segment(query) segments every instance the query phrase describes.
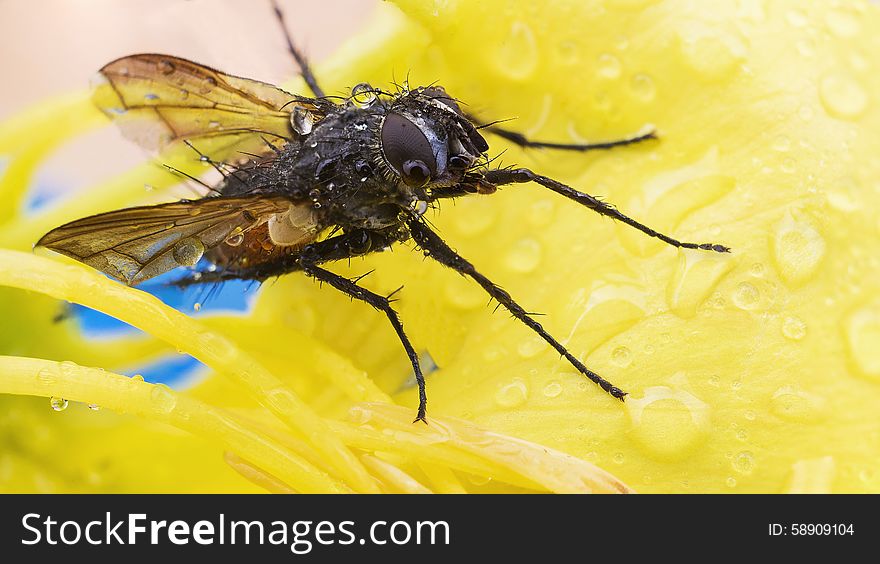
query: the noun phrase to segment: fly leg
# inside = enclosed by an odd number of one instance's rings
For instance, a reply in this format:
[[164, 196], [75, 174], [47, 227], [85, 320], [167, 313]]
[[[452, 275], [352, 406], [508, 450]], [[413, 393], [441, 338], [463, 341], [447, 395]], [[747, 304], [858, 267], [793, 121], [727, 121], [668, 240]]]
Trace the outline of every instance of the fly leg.
[[419, 219], [411, 219], [408, 224], [413, 239], [429, 257], [478, 283], [488, 295], [506, 309], [517, 319], [531, 329], [549, 344], [581, 373], [602, 388], [605, 392], [618, 399], [623, 400], [627, 393], [589, 369], [550, 334], [523, 308], [507, 292], [476, 270], [474, 266], [448, 246], [443, 239]]
[[511, 169], [496, 169], [485, 172], [483, 178], [487, 182], [495, 186], [518, 183], [534, 182], [591, 209], [600, 214], [622, 222], [652, 237], [657, 238], [670, 245], [681, 248], [706, 250], [722, 253], [730, 252], [730, 248], [719, 244], [682, 242], [661, 233], [623, 214], [612, 205], [602, 201], [595, 197], [577, 190], [548, 177], [537, 174], [526, 168], [515, 168]]
[[324, 98], [325, 94], [318, 84], [305, 56], [298, 50], [293, 41], [286, 25], [283, 12], [277, 2], [277, 0], [272, 0], [272, 5], [274, 13], [283, 31], [289, 52], [294, 58], [300, 70], [300, 73], [312, 92], [318, 98]]
[[[647, 128], [641, 132], [621, 139], [592, 143], [562, 143], [535, 141], [528, 138], [521, 133], [509, 130], [492, 125], [488, 125], [484, 128], [492, 133], [510, 141], [523, 148], [543, 148], [584, 152], [595, 150], [604, 150], [638, 143], [648, 140], [657, 138], [656, 131], [652, 128]], [[472, 122], [477, 123], [475, 119], [468, 117]]]

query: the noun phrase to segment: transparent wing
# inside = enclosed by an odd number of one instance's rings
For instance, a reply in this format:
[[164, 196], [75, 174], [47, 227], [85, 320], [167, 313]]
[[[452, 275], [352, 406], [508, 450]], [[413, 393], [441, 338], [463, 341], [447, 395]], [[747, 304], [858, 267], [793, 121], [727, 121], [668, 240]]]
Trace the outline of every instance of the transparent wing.
[[124, 135], [147, 149], [159, 150], [178, 140], [191, 140], [200, 152], [218, 162], [242, 160], [242, 152], [261, 154], [269, 151], [266, 142], [279, 146], [297, 135], [291, 127], [290, 117], [295, 107], [301, 107], [318, 120], [323, 114], [315, 100], [293, 95], [266, 83], [232, 76], [181, 58], [157, 54], [137, 54], [115, 60], [101, 69], [95, 81], [93, 99], [96, 105], [119, 125]]
[[280, 197], [249, 196], [245, 197], [220, 197], [131, 208], [104, 213], [74, 221], [57, 228], [44, 235], [37, 244], [75, 259], [130, 285], [134, 285], [180, 266], [194, 266], [207, 250], [220, 246], [241, 247], [248, 232], [289, 211], [291, 207], [290, 200]]

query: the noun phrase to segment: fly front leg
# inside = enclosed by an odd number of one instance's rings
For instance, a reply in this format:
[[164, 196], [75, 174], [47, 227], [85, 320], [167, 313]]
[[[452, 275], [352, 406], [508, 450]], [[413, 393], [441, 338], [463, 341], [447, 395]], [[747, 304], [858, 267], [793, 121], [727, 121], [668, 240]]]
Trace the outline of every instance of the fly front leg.
[[473, 265], [454, 251], [433, 231], [419, 219], [412, 219], [408, 224], [413, 239], [427, 256], [465, 276], [470, 277], [484, 289], [488, 295], [510, 312], [513, 316], [535, 332], [567, 360], [582, 374], [601, 387], [605, 392], [618, 399], [623, 400], [627, 393], [589, 369], [543, 328], [527, 311], [514, 301], [510, 294], [476, 270]]
[[553, 179], [536, 173], [526, 168], [513, 168], [490, 170], [484, 173], [484, 180], [496, 186], [517, 183], [533, 182], [551, 190], [587, 207], [600, 214], [622, 222], [648, 235], [675, 247], [691, 249], [707, 250], [722, 253], [730, 253], [730, 248], [719, 244], [682, 242], [657, 231], [623, 214], [612, 205], [602, 201], [595, 197], [577, 190]]

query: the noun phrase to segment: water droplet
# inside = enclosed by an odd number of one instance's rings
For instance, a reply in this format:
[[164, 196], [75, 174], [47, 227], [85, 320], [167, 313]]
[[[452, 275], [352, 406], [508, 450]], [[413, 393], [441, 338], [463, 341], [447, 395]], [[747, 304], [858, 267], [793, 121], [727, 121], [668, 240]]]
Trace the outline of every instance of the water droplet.
[[733, 469], [739, 473], [747, 475], [751, 473], [755, 465], [754, 456], [752, 452], [748, 451], [743, 451], [736, 454], [733, 459], [732, 462]]
[[520, 21], [516, 21], [512, 25], [500, 47], [494, 54], [492, 62], [499, 73], [514, 80], [523, 80], [530, 77], [538, 66], [538, 52], [537, 43], [533, 32], [527, 23]]
[[519, 378], [515, 378], [512, 382], [504, 385], [497, 392], [495, 398], [497, 404], [502, 407], [507, 408], [513, 408], [524, 404], [528, 397], [529, 392], [528, 387], [525, 381]]
[[793, 174], [796, 170], [796, 161], [792, 158], [784, 158], [781, 164], [780, 169], [783, 173], [789, 174]]
[[295, 106], [290, 116], [291, 127], [300, 135], [304, 136], [310, 134], [313, 128], [314, 122], [314, 115], [302, 106]]
[[803, 339], [806, 334], [806, 325], [803, 320], [796, 316], [788, 316], [783, 320], [782, 327], [782, 333], [786, 338], [797, 341]]
[[780, 152], [786, 152], [790, 150], [791, 146], [791, 141], [789, 137], [785, 135], [780, 135], [773, 140], [772, 147], [773, 149]]
[[681, 251], [679, 255], [678, 264], [675, 274], [670, 280], [667, 290], [667, 299], [671, 310], [680, 317], [686, 318], [693, 317], [696, 313], [697, 307], [707, 299], [723, 277], [733, 268], [735, 261], [728, 257], [702, 252]]
[[198, 312], [201, 310], [202, 306], [203, 305], [199, 302], [195, 302], [193, 305], [193, 310], [197, 312]]
[[548, 225], [553, 222], [553, 216], [555, 205], [553, 201], [548, 199], [536, 201], [530, 208], [527, 213], [527, 219], [532, 226], [541, 227]]
[[750, 410], [745, 410], [744, 415], [745, 419], [749, 421], [754, 421], [756, 417], [756, 415], [754, 411]]
[[175, 65], [171, 62], [167, 60], [160, 60], [158, 63], [158, 68], [160, 72], [165, 75], [172, 74], [176, 70]]
[[811, 277], [817, 269], [825, 253], [826, 244], [823, 238], [813, 227], [806, 223], [796, 221], [791, 214], [787, 214], [777, 227], [773, 239], [773, 251], [775, 261], [781, 275], [788, 283], [798, 285], [803, 283]]
[[625, 404], [633, 427], [633, 435], [641, 447], [652, 457], [664, 460], [680, 459], [695, 448], [704, 440], [709, 428], [709, 406], [691, 393], [683, 390], [674, 390], [665, 386], [645, 388], [642, 398], [630, 396]]
[[621, 368], [626, 368], [632, 363], [632, 354], [629, 348], [622, 346], [618, 346], [611, 351], [611, 362]]
[[613, 80], [619, 78], [621, 71], [621, 65], [619, 60], [613, 55], [606, 53], [604, 53], [599, 55], [597, 63], [597, 71], [599, 76], [606, 79]]
[[852, 119], [861, 115], [868, 106], [868, 95], [859, 83], [852, 77], [847, 74], [837, 72], [826, 76], [821, 81], [819, 87], [820, 100], [828, 113], [832, 116], [843, 119]]
[[354, 104], [361, 108], [367, 108], [373, 105], [378, 99], [374, 88], [369, 83], [363, 82], [354, 86], [351, 91], [351, 99]]
[[241, 245], [244, 239], [244, 235], [241, 228], [237, 227], [229, 234], [225, 240], [225, 243], [230, 246], [235, 247]]
[[176, 405], [177, 398], [173, 391], [164, 384], [155, 384], [151, 391], [151, 400], [155, 408], [162, 413], [170, 413]]
[[790, 25], [794, 27], [799, 28], [806, 26], [809, 22], [809, 20], [805, 13], [800, 9], [791, 9], [786, 14], [786, 19]]
[[756, 309], [760, 301], [760, 292], [756, 286], [748, 282], [740, 282], [734, 291], [732, 298], [734, 304], [741, 309], [746, 310]]
[[348, 417], [351, 422], [356, 425], [363, 425], [369, 423], [372, 419], [373, 415], [373, 411], [367, 407], [359, 406], [352, 406], [348, 412]]
[[792, 474], [787, 493], [815, 494], [828, 493], [832, 492], [833, 481], [836, 473], [836, 465], [833, 457], [826, 456], [821, 458], [814, 459], [800, 460], [792, 464]]
[[825, 14], [825, 22], [831, 32], [838, 37], [852, 37], [859, 34], [861, 27], [859, 19], [855, 16], [842, 10], [833, 10]]
[[784, 386], [777, 389], [771, 397], [771, 411], [777, 416], [783, 419], [794, 422], [804, 422], [815, 421], [821, 417], [826, 402], [822, 397], [805, 391], [795, 386]]
[[187, 237], [176, 243], [172, 250], [172, 256], [179, 265], [184, 266], [195, 266], [202, 257], [206, 250], [206, 248], [202, 241], [194, 237]]
[[874, 381], [880, 381], [880, 303], [874, 303], [856, 311], [845, 320], [845, 332], [849, 355], [851, 362], [859, 373]]
[[653, 79], [649, 76], [645, 74], [637, 74], [631, 79], [630, 86], [630, 90], [635, 97], [644, 102], [649, 102], [654, 99], [656, 92], [656, 88]]
[[540, 263], [542, 256], [542, 250], [539, 242], [530, 238], [526, 238], [520, 240], [514, 244], [508, 252], [506, 258], [506, 264], [511, 270], [522, 273], [526, 273], [534, 271]]
[[64, 410], [68, 407], [69, 403], [66, 399], [59, 397], [54, 396], [50, 398], [50, 407], [55, 411], [59, 412]]
[[498, 211], [497, 206], [493, 207], [489, 198], [483, 198], [479, 199], [470, 199], [462, 201], [457, 207], [454, 219], [454, 225], [457, 231], [462, 235], [468, 237], [476, 236], [485, 232], [495, 223]]
[[701, 32], [699, 36], [682, 39], [680, 43], [685, 62], [704, 79], [716, 80], [727, 75], [736, 69], [747, 53], [747, 49], [742, 40], [732, 33], [719, 28], [710, 33]]
[[562, 386], [560, 382], [556, 380], [551, 380], [544, 386], [543, 390], [543, 394], [545, 397], [552, 398], [558, 397], [562, 392]]
[[617, 464], [623, 464], [625, 461], [625, 455], [621, 452], [616, 452], [612, 457], [613, 462]]
[[96, 404], [90, 403], [87, 406], [89, 410], [96, 411], [100, 410], [100, 406]]
[[532, 358], [547, 350], [549, 345], [545, 340], [537, 336], [533, 336], [521, 342], [518, 347], [517, 350], [519, 354], [522, 358]]
[[131, 377], [132, 380], [143, 382], [145, 380], [144, 379], [143, 375], [139, 374], [136, 374]]
[[486, 296], [483, 290], [470, 280], [462, 277], [451, 277], [444, 289], [445, 296], [450, 305], [462, 310], [471, 310], [486, 304]]
[[37, 374], [37, 379], [40, 385], [45, 386], [52, 386], [56, 384], [57, 380], [56, 371], [52, 368], [48, 367], [44, 367], [39, 370]]
[[764, 265], [761, 263], [754, 263], [750, 268], [750, 275], [757, 277], [762, 277], [764, 273]]
[[731, 488], [735, 488], [737, 486], [737, 482], [735, 478], [731, 477], [726, 478], [726, 483], [727, 487]]
[[741, 441], [746, 441], [748, 438], [748, 433], [743, 429], [738, 429], [736, 433], [736, 438]]
[[572, 66], [577, 64], [580, 60], [579, 45], [573, 41], [563, 41], [557, 45], [557, 54], [560, 64], [567, 66]]

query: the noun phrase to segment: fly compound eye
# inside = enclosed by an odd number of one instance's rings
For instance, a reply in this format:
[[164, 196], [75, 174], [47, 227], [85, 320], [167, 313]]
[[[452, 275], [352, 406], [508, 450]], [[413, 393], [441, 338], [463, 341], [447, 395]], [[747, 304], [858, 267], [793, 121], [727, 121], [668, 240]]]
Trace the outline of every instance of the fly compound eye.
[[418, 187], [427, 183], [436, 172], [437, 166], [432, 146], [428, 139], [415, 123], [398, 113], [392, 112], [386, 116], [382, 125], [381, 136], [382, 152], [388, 164], [403, 180], [409, 186]]

